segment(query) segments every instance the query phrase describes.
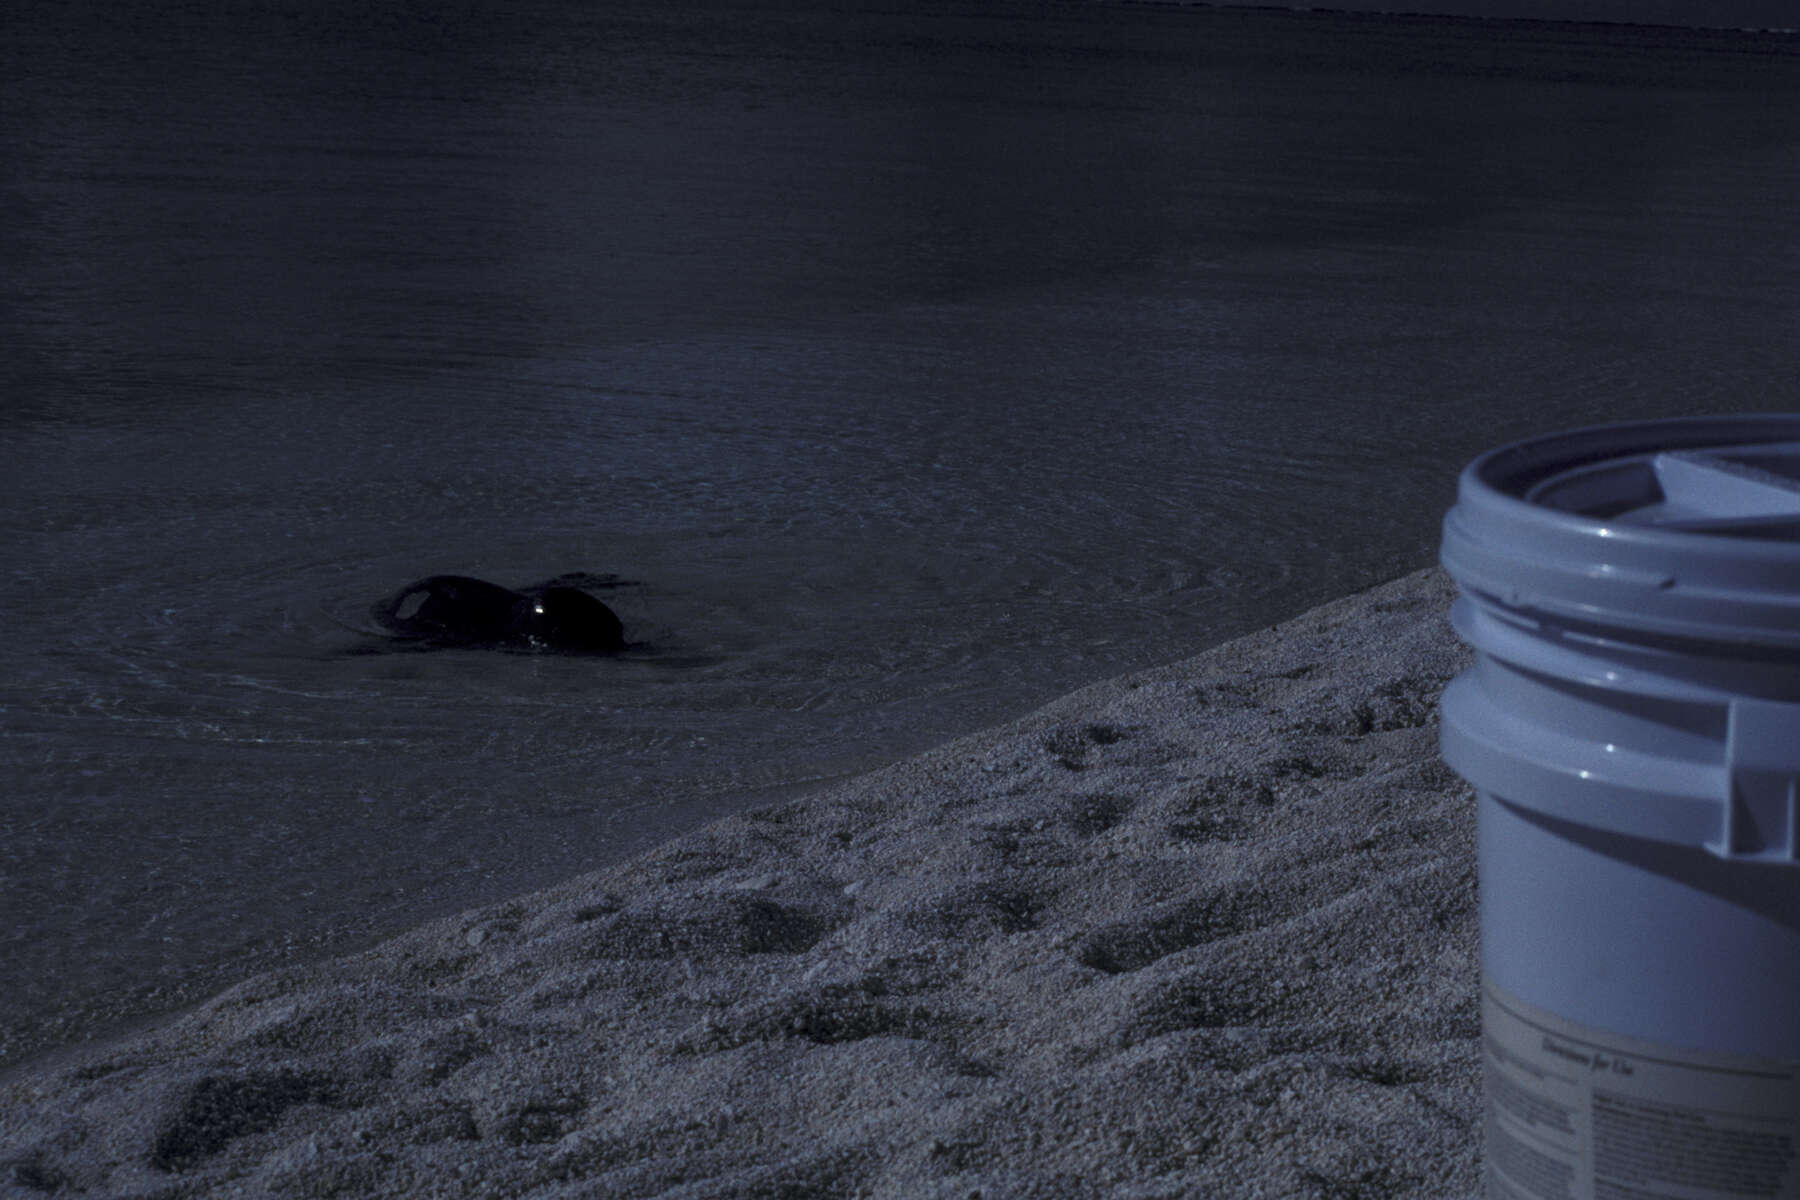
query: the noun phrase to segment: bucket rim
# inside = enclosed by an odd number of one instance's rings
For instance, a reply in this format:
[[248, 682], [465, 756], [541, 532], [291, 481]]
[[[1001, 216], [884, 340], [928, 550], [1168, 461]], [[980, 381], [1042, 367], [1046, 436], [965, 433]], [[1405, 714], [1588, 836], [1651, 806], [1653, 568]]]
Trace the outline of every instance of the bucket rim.
[[[1800, 648], [1800, 411], [1666, 418], [1588, 426], [1521, 439], [1488, 451], [1467, 464], [1459, 477], [1457, 501], [1444, 520], [1440, 560], [1465, 593], [1526, 612], [1656, 635]], [[1688, 470], [1696, 462], [1725, 482], [1775, 497], [1777, 511], [1767, 516], [1714, 519], [1703, 513], [1685, 525], [1639, 522], [1637, 513], [1671, 508], [1674, 502], [1659, 488], [1659, 468]], [[1625, 487], [1642, 489], [1647, 506], [1613, 511], [1546, 502], [1545, 497], [1600, 495]], [[1733, 454], [1757, 455], [1781, 468], [1774, 473], [1743, 465]]]

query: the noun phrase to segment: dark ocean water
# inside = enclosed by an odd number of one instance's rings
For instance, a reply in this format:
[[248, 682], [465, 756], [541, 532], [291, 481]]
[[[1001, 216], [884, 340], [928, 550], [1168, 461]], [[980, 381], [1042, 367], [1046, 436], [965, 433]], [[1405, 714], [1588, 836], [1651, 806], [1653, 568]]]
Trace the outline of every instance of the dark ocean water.
[[[239, 978], [610, 862], [709, 818], [877, 764], [1019, 713], [1085, 682], [1176, 658], [1430, 561], [1459, 465], [1494, 442], [1557, 426], [1670, 413], [1794, 408], [1800, 293], [1800, 42], [1781, 36], [1086, 4], [1004, 5], [928, 16], [912, 6], [593, 3], [110, 6], [25, 2], [0, 11], [0, 604], [9, 628], [0, 657], [0, 1062], [202, 995]], [[457, 571], [519, 584], [578, 569], [641, 581], [609, 596], [642, 648], [617, 661], [468, 652], [386, 653], [364, 632], [368, 603], [422, 574]]]

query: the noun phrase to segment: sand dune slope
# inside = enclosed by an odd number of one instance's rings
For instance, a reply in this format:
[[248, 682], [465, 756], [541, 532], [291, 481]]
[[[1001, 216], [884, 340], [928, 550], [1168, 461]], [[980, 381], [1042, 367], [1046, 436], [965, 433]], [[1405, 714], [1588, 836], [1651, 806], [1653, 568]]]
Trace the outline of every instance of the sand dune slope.
[[26, 1195], [78, 1191], [129, 1196], [1234, 1197], [1474, 1197], [1480, 1188], [1476, 914], [1470, 793], [1436, 760], [1436, 694], [1467, 659], [1445, 624], [1451, 586], [1433, 569], [1176, 664], [1094, 686], [1026, 717], [810, 798], [716, 824], [615, 869], [429, 925], [360, 955], [247, 981], [165, 1027], [0, 1089], [0, 1185]]

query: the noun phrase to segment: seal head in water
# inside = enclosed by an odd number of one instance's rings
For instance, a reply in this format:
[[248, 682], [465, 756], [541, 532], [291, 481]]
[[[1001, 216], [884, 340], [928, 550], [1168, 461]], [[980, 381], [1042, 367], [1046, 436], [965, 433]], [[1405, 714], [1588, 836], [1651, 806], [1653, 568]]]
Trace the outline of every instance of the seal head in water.
[[583, 590], [554, 581], [517, 591], [478, 578], [453, 575], [435, 575], [416, 581], [371, 608], [373, 620], [396, 636], [442, 646], [497, 647], [561, 651], [567, 653], [612, 653], [625, 647], [622, 624], [611, 608]]

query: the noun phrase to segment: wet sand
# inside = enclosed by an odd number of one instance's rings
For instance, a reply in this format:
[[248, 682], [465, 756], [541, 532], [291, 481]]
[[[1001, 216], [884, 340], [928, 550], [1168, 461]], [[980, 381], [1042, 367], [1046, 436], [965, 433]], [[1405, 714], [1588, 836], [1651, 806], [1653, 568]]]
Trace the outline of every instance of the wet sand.
[[1436, 696], [1467, 658], [1445, 622], [1452, 586], [1432, 568], [1184, 661], [1086, 688], [1023, 718], [804, 799], [725, 820], [624, 864], [425, 926], [360, 954], [255, 978], [174, 1019], [0, 1084], [0, 1186], [25, 1195], [76, 1191], [146, 1197], [265, 1195], [820, 1197], [1476, 1197], [1480, 1140], [1478, 969], [1472, 795], [1436, 758]]

